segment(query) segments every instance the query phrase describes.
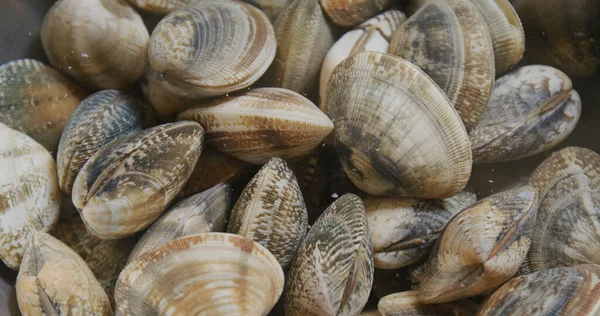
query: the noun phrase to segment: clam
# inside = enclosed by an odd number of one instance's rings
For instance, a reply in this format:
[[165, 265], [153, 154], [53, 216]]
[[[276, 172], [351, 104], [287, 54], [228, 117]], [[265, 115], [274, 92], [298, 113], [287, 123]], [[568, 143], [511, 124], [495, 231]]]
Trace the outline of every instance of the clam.
[[422, 69], [444, 92], [460, 115], [467, 129], [470, 130], [479, 120], [489, 99], [494, 83], [495, 74], [493, 45], [485, 21], [476, 8], [475, 4], [468, 0], [449, 0], [447, 1], [431, 1], [426, 3], [395, 32], [390, 43], [390, 53], [406, 59]]
[[411, 289], [416, 290], [418, 290], [420, 284], [426, 269], [427, 265], [427, 259], [424, 260], [406, 267], [406, 272], [408, 275], [407, 279], [411, 284]]
[[383, 269], [395, 269], [407, 266], [426, 258], [446, 223], [456, 214], [476, 201], [475, 194], [467, 191], [463, 191], [455, 196], [444, 200], [422, 200], [410, 198], [369, 198], [364, 200], [374, 253], [374, 263], [376, 268]]
[[298, 249], [307, 229], [308, 216], [301, 190], [293, 173], [282, 159], [272, 157], [252, 179], [241, 194], [232, 211], [227, 230], [228, 232], [241, 235], [262, 245], [272, 253], [284, 269], [289, 265]]
[[291, 4], [295, 0], [243, 0], [259, 8], [264, 12], [271, 22], [275, 22], [277, 18], [285, 8]]
[[237, 235], [218, 233], [205, 233], [176, 239], [150, 251], [130, 263], [120, 275], [116, 290], [117, 314], [125, 315], [266, 315], [276, 303], [283, 290], [284, 274], [278, 262], [270, 252], [257, 243]]
[[23, 254], [31, 233], [37, 231], [49, 231], [56, 223], [59, 216], [61, 199], [56, 172], [56, 165], [50, 153], [42, 146], [26, 135], [0, 123], [0, 170], [2, 170], [0, 178], [0, 259], [11, 269], [18, 270]]
[[130, 3], [134, 5], [138, 8], [147, 12], [158, 14], [166, 14], [172, 11], [197, 2], [201, 2], [198, 0], [129, 0]]
[[277, 50], [275, 60], [265, 76], [266, 85], [284, 88], [313, 97], [318, 88], [319, 72], [325, 56], [335, 40], [333, 32], [318, 2], [314, 0], [295, 0], [281, 13], [274, 24], [275, 34], [277, 41]]
[[482, 294], [497, 287], [511, 278], [525, 259], [531, 243], [531, 235], [535, 221], [538, 199], [536, 189], [527, 187], [501, 192], [483, 199], [467, 208], [450, 220], [433, 248], [419, 286], [419, 299], [425, 303], [442, 303]]
[[328, 182], [325, 158], [319, 147], [306, 158], [290, 162], [289, 166], [296, 177], [299, 186], [302, 193], [308, 214], [308, 223], [313, 224], [323, 211], [322, 204], [325, 195]]
[[367, 51], [374, 51], [383, 53], [387, 53], [393, 32], [403, 23], [406, 21], [406, 16], [401, 12], [397, 10], [390, 10], [374, 17], [364, 22], [354, 29], [344, 34], [329, 50], [323, 62], [320, 77], [320, 107], [326, 114], [325, 95], [329, 79], [335, 67], [345, 59], [360, 52]]
[[354, 184], [363, 191], [373, 195], [386, 195], [428, 198], [445, 198], [455, 195], [464, 188], [470, 176], [472, 163], [470, 146], [467, 133], [458, 115], [444, 94], [432, 80], [413, 64], [396, 56], [373, 52], [362, 52], [345, 60], [335, 69], [329, 82], [326, 97], [326, 106], [335, 125], [335, 146], [344, 169]]
[[39, 231], [33, 234], [25, 253], [16, 283], [17, 297], [21, 312], [26, 315], [113, 315], [109, 299], [100, 284], [82, 258], [66, 245], [46, 233]]
[[418, 297], [418, 292], [414, 291], [409, 291], [388, 295], [380, 300], [377, 307], [382, 316], [394, 316], [398, 315], [411, 316], [438, 316], [442, 315], [473, 316], [476, 314], [478, 305], [471, 301], [467, 300], [438, 304], [426, 304], [421, 302]]
[[497, 80], [489, 103], [481, 119], [477, 125], [470, 133], [471, 144], [473, 152], [473, 159], [474, 163], [498, 162], [514, 160], [530, 156], [552, 148], [567, 138], [575, 128], [580, 117], [582, 108], [580, 96], [573, 88], [571, 81], [564, 73], [552, 67], [535, 65], [522, 67], [502, 77]]
[[302, 243], [289, 271], [289, 278], [286, 284], [285, 305], [286, 315], [351, 315], [358, 314], [366, 304], [373, 281], [373, 267], [372, 250], [364, 208], [361, 200], [356, 195], [346, 194], [334, 202], [319, 218], [309, 231]]
[[333, 122], [311, 102], [299, 94], [289, 90], [278, 88], [260, 88], [250, 90], [234, 96], [224, 97], [198, 106], [183, 112], [177, 118], [181, 120], [192, 120], [201, 124], [205, 128], [207, 145], [211, 146], [224, 153], [246, 162], [254, 164], [263, 164], [273, 157], [279, 157], [285, 159], [308, 156], [333, 129]]
[[64, 126], [71, 115], [85, 95], [84, 91], [64, 76], [53, 69], [38, 61], [30, 59], [23, 59], [6, 63], [0, 67], [0, 122], [31, 137], [50, 151], [56, 151]]
[[477, 315], [485, 316], [492, 315], [569, 315], [590, 316], [600, 314], [600, 299], [598, 293], [600, 289], [600, 265], [588, 264], [571, 267], [563, 267], [545, 270], [511, 279], [484, 301]]
[[224, 231], [226, 227], [226, 223], [229, 216], [231, 200], [231, 187], [227, 184], [221, 183], [203, 192], [194, 195], [176, 204], [167, 211], [146, 230], [131, 252], [129, 256], [128, 262], [131, 262], [147, 252], [172, 240], [185, 236], [208, 232], [217, 232]]
[[139, 14], [130, 6], [121, 0], [62, 0], [56, 2], [45, 16], [41, 31], [42, 43], [47, 56], [53, 66], [85, 85], [97, 89], [120, 89], [132, 84], [143, 74], [147, 59], [147, 53], [149, 34]]
[[200, 154], [202, 148], [203, 130], [199, 124], [192, 122], [177, 122], [162, 125], [131, 135], [123, 136], [104, 146], [89, 159], [78, 174], [73, 186], [73, 202], [79, 211], [89, 233], [98, 239], [116, 239], [129, 236], [147, 227], [162, 213], [186, 183]]
[[359, 24], [381, 12], [391, 5], [395, 1], [391, 0], [318, 0], [323, 10], [334, 23], [343, 27], [353, 27]]
[[539, 166], [530, 178], [530, 185], [538, 189], [540, 202], [537, 219], [533, 232], [531, 249], [528, 255], [528, 262], [535, 271], [557, 267], [591, 263], [600, 264], [600, 155], [590, 150], [576, 147], [569, 147], [556, 152]]
[[59, 184], [62, 191], [71, 195], [73, 183], [80, 170], [88, 159], [105, 145], [111, 141], [121, 136], [137, 133], [143, 129], [143, 106], [140, 101], [125, 93], [115, 90], [105, 90], [93, 94], [81, 102], [67, 123], [59, 143], [57, 155], [57, 163]]
[[161, 74], [148, 67], [143, 78], [144, 79], [141, 86], [144, 95], [155, 111], [158, 118], [162, 119], [164, 121], [173, 121], [175, 116], [179, 113], [189, 108], [197, 103], [197, 100], [178, 95], [171, 89], [169, 89], [169, 84]]
[[151, 67], [163, 77], [164, 81], [162, 87], [171, 93], [188, 98], [204, 98], [222, 95], [248, 87], [263, 75], [275, 57], [276, 45], [274, 30], [266, 16], [258, 9], [250, 5], [237, 1], [203, 0], [172, 12], [160, 21], [152, 33], [150, 40], [148, 54]]

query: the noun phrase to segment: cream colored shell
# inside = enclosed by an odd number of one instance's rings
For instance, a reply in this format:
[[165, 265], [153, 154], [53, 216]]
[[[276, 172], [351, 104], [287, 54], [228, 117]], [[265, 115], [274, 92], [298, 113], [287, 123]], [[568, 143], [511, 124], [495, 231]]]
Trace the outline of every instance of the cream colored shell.
[[165, 14], [177, 9], [203, 0], [129, 0], [130, 3], [143, 10], [151, 13], [160, 14]]
[[392, 0], [318, 0], [324, 12], [331, 18], [333, 22], [343, 27], [353, 27], [363, 22], [381, 12], [391, 6], [394, 1]]
[[271, 22], [275, 22], [283, 10], [288, 6], [295, 0], [242, 0], [253, 5], [259, 8], [264, 12]]
[[423, 303], [419, 300], [417, 291], [410, 291], [406, 292], [402, 292], [389, 295], [379, 300], [377, 307], [382, 316], [395, 316], [399, 315], [408, 316], [425, 316], [446, 315], [469, 316], [474, 316], [478, 310], [478, 305], [471, 301], [467, 300], [461, 300], [453, 302], [438, 304], [427, 304]]

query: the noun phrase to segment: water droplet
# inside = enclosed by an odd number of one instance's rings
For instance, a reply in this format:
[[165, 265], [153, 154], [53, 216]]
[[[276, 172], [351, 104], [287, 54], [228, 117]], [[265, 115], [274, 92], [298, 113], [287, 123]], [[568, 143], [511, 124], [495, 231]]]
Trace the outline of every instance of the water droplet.
[[490, 180], [487, 181], [490, 183], [494, 183], [494, 181], [490, 179]]
[[333, 198], [338, 198], [339, 197], [337, 193], [334, 193], [330, 196]]

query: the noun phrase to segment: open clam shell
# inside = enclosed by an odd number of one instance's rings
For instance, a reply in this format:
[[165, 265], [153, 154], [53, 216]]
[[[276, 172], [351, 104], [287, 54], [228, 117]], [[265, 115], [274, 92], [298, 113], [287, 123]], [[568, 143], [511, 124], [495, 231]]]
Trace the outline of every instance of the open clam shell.
[[467, 300], [438, 304], [427, 304], [423, 303], [419, 300], [417, 291], [410, 291], [406, 292], [402, 292], [389, 295], [380, 300], [377, 307], [382, 316], [395, 316], [399, 315], [408, 316], [437, 316], [444, 315], [467, 316], [475, 316], [478, 308], [478, 305], [471, 301]]
[[334, 23], [344, 27], [353, 27], [363, 22], [381, 12], [393, 4], [393, 0], [318, 0], [323, 10]]

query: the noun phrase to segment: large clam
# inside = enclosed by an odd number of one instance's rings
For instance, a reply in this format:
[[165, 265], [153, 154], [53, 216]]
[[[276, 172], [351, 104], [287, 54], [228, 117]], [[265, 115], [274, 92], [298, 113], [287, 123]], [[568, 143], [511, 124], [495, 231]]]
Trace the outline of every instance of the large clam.
[[334, 23], [344, 27], [353, 27], [376, 15], [392, 5], [393, 0], [318, 0], [325, 13], [331, 18]]
[[418, 297], [418, 292], [414, 291], [409, 291], [407, 292], [402, 292], [389, 295], [380, 300], [377, 307], [382, 316], [438, 316], [442, 315], [473, 316], [476, 314], [478, 307], [477, 303], [467, 300], [461, 300], [454, 302], [435, 304], [426, 304], [421, 302]]

